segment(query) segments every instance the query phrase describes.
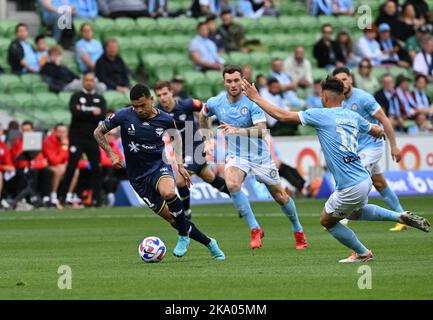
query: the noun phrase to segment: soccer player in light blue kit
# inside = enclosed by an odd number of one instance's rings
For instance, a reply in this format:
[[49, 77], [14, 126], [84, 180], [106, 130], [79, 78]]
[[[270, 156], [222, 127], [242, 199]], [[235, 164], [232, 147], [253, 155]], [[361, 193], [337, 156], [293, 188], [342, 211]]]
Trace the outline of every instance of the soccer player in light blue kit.
[[[342, 81], [345, 87], [345, 99], [342, 104], [343, 107], [350, 109], [356, 112], [371, 123], [378, 124], [382, 124], [390, 143], [392, 158], [399, 162], [401, 158], [400, 151], [397, 146], [393, 128], [391, 123], [385, 113], [372, 95], [360, 89], [353, 87], [353, 81], [351, 73], [349, 69], [345, 67], [340, 67], [333, 70], [333, 75]], [[395, 193], [388, 185], [382, 169], [379, 164], [381, 158], [383, 153], [383, 142], [380, 140], [375, 141], [372, 137], [366, 134], [360, 134], [358, 144], [358, 154], [364, 167], [366, 168], [370, 175], [374, 186], [384, 199], [388, 207], [394, 211], [400, 212], [404, 211]], [[403, 224], [398, 224], [389, 230], [392, 231], [401, 231], [408, 227]]]
[[357, 153], [358, 147], [358, 134], [369, 134], [377, 139], [385, 136], [383, 129], [378, 125], [370, 123], [358, 114], [340, 106], [344, 98], [344, 85], [338, 78], [327, 78], [322, 84], [322, 101], [324, 108], [297, 112], [291, 112], [277, 107], [264, 100], [258, 93], [254, 86], [245, 81], [242, 82], [243, 89], [247, 96], [271, 116], [280, 121], [313, 126], [316, 130], [327, 165], [333, 176], [336, 183], [336, 189], [326, 203], [321, 215], [321, 223], [335, 239], [347, 247], [353, 250], [353, 254], [348, 258], [340, 260], [341, 263], [365, 262], [373, 259], [373, 254], [357, 238], [353, 231], [338, 221], [346, 217], [352, 220], [385, 221], [393, 221], [407, 224], [426, 232], [430, 231], [430, 224], [426, 219], [409, 212], [398, 213], [375, 205], [368, 204], [368, 197], [372, 184], [369, 174], [363, 166]]
[[[272, 158], [268, 144], [265, 139], [267, 135], [265, 114], [257, 105], [242, 94], [241, 83], [243, 75], [241, 67], [236, 66], [226, 66], [223, 72], [223, 76], [226, 92], [208, 100], [200, 115], [200, 127], [210, 129], [208, 117], [215, 115], [221, 124], [219, 128], [224, 130], [227, 148], [225, 163], [225, 176], [226, 184], [230, 192], [234, 205], [241, 215], [245, 217], [251, 230], [251, 238], [250, 245], [252, 249], [260, 248], [262, 244], [263, 231], [256, 220], [247, 197], [241, 190], [242, 183], [248, 174], [253, 174], [258, 181], [265, 183], [272, 196], [281, 207], [284, 213], [292, 223], [295, 240], [295, 248], [299, 250], [307, 248], [307, 241], [302, 227], [298, 218], [294, 201], [286, 193], [282, 187], [278, 171]], [[208, 129], [208, 138], [212, 138], [213, 134]]]

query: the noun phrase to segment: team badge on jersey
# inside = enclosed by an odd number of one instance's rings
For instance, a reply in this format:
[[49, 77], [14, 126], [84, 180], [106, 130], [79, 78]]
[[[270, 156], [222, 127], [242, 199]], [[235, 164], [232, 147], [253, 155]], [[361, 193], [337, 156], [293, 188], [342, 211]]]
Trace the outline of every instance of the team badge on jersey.
[[270, 176], [273, 178], [275, 178], [277, 175], [277, 173], [276, 169], [272, 169], [270, 172]]
[[164, 129], [162, 128], [157, 128], [155, 131], [155, 132], [159, 137], [162, 136], [162, 135], [164, 131]]
[[357, 104], [352, 104], [351, 109], [352, 107], [352, 110], [356, 111], [358, 108]]
[[179, 120], [181, 121], [185, 121], [187, 116], [185, 115], [187, 114], [183, 114], [179, 115]]
[[248, 113], [248, 109], [245, 105], [241, 110], [241, 114], [244, 115], [246, 115]]

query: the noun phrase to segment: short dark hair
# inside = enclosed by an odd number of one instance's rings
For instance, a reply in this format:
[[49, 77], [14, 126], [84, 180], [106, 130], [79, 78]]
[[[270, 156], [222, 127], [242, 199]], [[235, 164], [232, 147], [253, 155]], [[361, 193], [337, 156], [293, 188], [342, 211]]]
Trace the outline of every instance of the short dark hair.
[[215, 21], [216, 20], [216, 16], [214, 15], [210, 15], [206, 18], [205, 23], [208, 23], [210, 21]]
[[197, 25], [197, 29], [199, 29], [202, 25], [206, 25], [207, 23], [207, 21], [199, 21]]
[[41, 39], [45, 39], [47, 37], [43, 34], [40, 34], [36, 36], [35, 39], [35, 43], [37, 44]]
[[321, 26], [321, 30], [323, 33], [324, 28], [329, 27], [333, 28], [331, 24], [330, 23], [326, 23]]
[[135, 84], [130, 91], [130, 100], [138, 100], [144, 96], [144, 97], [149, 98], [151, 95], [151, 93], [149, 89], [146, 85], [142, 84]]
[[417, 74], [415, 78], [415, 82], [417, 82], [420, 78], [424, 78], [425, 81], [428, 82], [428, 77], [426, 75], [422, 74]]
[[328, 76], [326, 79], [321, 82], [321, 86], [323, 91], [327, 90], [335, 93], [339, 95], [343, 95], [344, 93], [344, 85], [342, 81], [337, 78], [333, 76]]
[[226, 73], [231, 74], [236, 73], [234, 72], [239, 72], [241, 76], [243, 76], [243, 72], [241, 67], [233, 65], [227, 65], [229, 66], [225, 66], [223, 72], [223, 78], [224, 78]]
[[80, 33], [82, 33], [84, 28], [87, 26], [91, 27], [91, 28], [93, 32], [93, 25], [91, 23], [87, 22], [83, 23], [80, 27]]
[[221, 16], [228, 14], [232, 14], [231, 10], [229, 9], [225, 9], [221, 12]]
[[29, 120], [26, 120], [22, 122], [21, 127], [25, 125], [30, 125], [33, 130], [34, 127], [33, 122]]
[[171, 90], [171, 87], [169, 82], [165, 80], [161, 80], [157, 81], [154, 87], [154, 91], [160, 90], [164, 88], [169, 88], [167, 89]]
[[272, 77], [272, 76], [268, 78], [266, 83], [268, 87], [269, 86], [272, 85], [274, 83], [279, 83], [278, 79], [274, 77]]
[[58, 123], [54, 126], [54, 130], [55, 130], [59, 127], [64, 126], [66, 127], [67, 126], [63, 123]]
[[341, 73], [344, 73], [349, 76], [352, 76], [352, 74], [349, 68], [345, 67], [338, 67], [334, 69], [332, 73], [332, 76], [335, 76]]
[[24, 23], [18, 23], [15, 27], [15, 33], [17, 33], [20, 27], [26, 27], [24, 28], [28, 29], [28, 25]]

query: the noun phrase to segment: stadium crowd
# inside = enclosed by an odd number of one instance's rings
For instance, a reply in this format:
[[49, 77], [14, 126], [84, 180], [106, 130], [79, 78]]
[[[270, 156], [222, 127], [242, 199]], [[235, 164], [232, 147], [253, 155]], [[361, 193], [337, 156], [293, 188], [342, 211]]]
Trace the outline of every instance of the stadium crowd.
[[[357, 5], [362, 4], [351, 0], [308, 0], [303, 2], [305, 13], [318, 18], [329, 17], [320, 27], [321, 37], [309, 48], [300, 42], [289, 51], [277, 51], [264, 70], [243, 62], [242, 56], [268, 52], [269, 44], [256, 34], [246, 32], [246, 24], [239, 23], [238, 19], [250, 18], [257, 26], [260, 19], [271, 19], [281, 21], [282, 14], [279, 9], [285, 0], [193, 0], [187, 9], [170, 10], [172, 0], [37, 0], [36, 6], [41, 18], [41, 33], [31, 41], [27, 24], [17, 23], [14, 29], [14, 37], [7, 46], [7, 66], [0, 66], [0, 73], [20, 75], [37, 74], [53, 93], [71, 92], [69, 108], [72, 114], [71, 126], [61, 123], [43, 127], [47, 132], [41, 152], [30, 162], [15, 159], [22, 151], [22, 134], [35, 130], [33, 121], [12, 121], [6, 129], [0, 127], [0, 191], [2, 195], [1, 207], [10, 205], [5, 199], [14, 199], [30, 182], [39, 193], [38, 199], [29, 199], [29, 203], [51, 207], [76, 206], [78, 197], [86, 205], [113, 205], [116, 186], [125, 175], [124, 170], [112, 170], [110, 160], [101, 148], [96, 154], [89, 146], [82, 147], [71, 165], [73, 121], [90, 121], [89, 132], [95, 128], [98, 122], [113, 112], [108, 106], [118, 108], [128, 101], [114, 105], [104, 98], [116, 92], [125, 96], [135, 82], [143, 81], [153, 84], [166, 74], [147, 69], [145, 65], [139, 69], [125, 58], [129, 52], [121, 47], [126, 44], [110, 33], [96, 36], [94, 25], [100, 19], [132, 18], [143, 21], [187, 16], [195, 18], [196, 34], [182, 50], [188, 51], [190, 63], [183, 74], [168, 73], [174, 94], [179, 98], [195, 97], [205, 100], [213, 94], [206, 91], [202, 96], [192, 96], [196, 91], [187, 85], [188, 77], [208, 76], [218, 72], [238, 54], [246, 79], [255, 83], [261, 95], [274, 104], [284, 109], [322, 108], [320, 96], [320, 80], [333, 68], [345, 65], [353, 70], [355, 86], [373, 94], [391, 120], [396, 132], [403, 134], [425, 134], [433, 132], [433, 15], [426, 0], [386, 1], [376, 4], [379, 8], [373, 24], [356, 34], [344, 26], [337, 31], [332, 20], [344, 16], [356, 21]], [[279, 122], [268, 115], [267, 121], [273, 135], [299, 135], [299, 127]], [[57, 10], [63, 5], [71, 6], [73, 29], [61, 29], [57, 22], [61, 16]], [[110, 132], [110, 141], [123, 158], [118, 132]], [[93, 102], [91, 107], [80, 99], [84, 94], [87, 99], [96, 99], [102, 104], [97, 107]], [[74, 67], [63, 62], [65, 56], [75, 58]], [[85, 138], [80, 134], [75, 136], [74, 146]], [[100, 172], [88, 169], [100, 167]]]

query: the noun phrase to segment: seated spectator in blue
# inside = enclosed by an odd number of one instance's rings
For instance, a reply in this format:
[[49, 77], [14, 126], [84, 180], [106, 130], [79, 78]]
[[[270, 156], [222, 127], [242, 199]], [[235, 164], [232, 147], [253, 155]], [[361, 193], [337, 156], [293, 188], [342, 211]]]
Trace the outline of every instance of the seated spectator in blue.
[[409, 127], [408, 128], [407, 132], [409, 135], [413, 135], [428, 134], [432, 132], [432, 128], [431, 123], [428, 122], [425, 114], [421, 113], [418, 113], [415, 117], [415, 124]]
[[408, 54], [404, 48], [400, 46], [396, 40], [391, 37], [391, 28], [389, 24], [385, 23], [381, 23], [378, 28], [379, 38], [378, 36], [378, 41], [384, 57], [381, 62], [383, 64], [391, 64], [406, 68], [410, 67], [410, 59]]
[[237, 6], [237, 12], [239, 16], [247, 17], [255, 19], [259, 18], [262, 16], [279, 16], [279, 12], [275, 8], [272, 0], [251, 0], [253, 1], [245, 0], [239, 0]]
[[116, 39], [108, 39], [105, 44], [104, 53], [98, 60], [95, 67], [95, 73], [99, 81], [100, 81], [106, 84], [108, 90], [116, 90], [122, 93], [128, 93], [130, 84], [129, 76], [130, 72], [123, 60], [119, 54], [119, 47], [118, 43]]
[[99, 13], [105, 17], [109, 17], [114, 19], [120, 17], [128, 17], [133, 18], [144, 17], [148, 16], [148, 14], [144, 0], [98, 0]]
[[332, 14], [336, 16], [343, 15], [353, 15], [354, 13], [354, 9], [353, 0], [334, 0], [332, 10], [333, 10]]
[[359, 53], [362, 58], [365, 58], [370, 60], [373, 66], [377, 66], [381, 64], [387, 57], [381, 50], [380, 45], [376, 40], [376, 26], [373, 25], [371, 28], [364, 29], [364, 36], [358, 40], [358, 47]]
[[420, 113], [424, 113], [428, 119], [433, 119], [433, 106], [432, 102], [430, 98], [426, 93], [426, 89], [428, 81], [428, 77], [422, 74], [418, 74], [415, 79], [415, 88], [413, 89], [413, 93], [416, 105], [417, 111]]
[[313, 87], [313, 92], [307, 97], [306, 102], [306, 107], [309, 108], [321, 108], [323, 107], [321, 97], [321, 90], [322, 92], [321, 85], [321, 80], [316, 79], [314, 82]]
[[216, 70], [222, 70], [224, 61], [224, 59], [218, 55], [217, 45], [208, 38], [209, 34], [208, 24], [203, 21], [198, 23], [197, 28], [198, 34], [194, 38], [189, 46], [189, 50], [192, 61], [195, 63], [195, 69], [199, 71]]
[[283, 71], [283, 64], [280, 58], [274, 58], [271, 65], [272, 71], [271, 69], [270, 77], [276, 78], [279, 82], [281, 86], [281, 92], [282, 96], [288, 103], [292, 107], [297, 108], [301, 108], [305, 105], [305, 101], [301, 99], [297, 96], [296, 90], [298, 86], [296, 82], [291, 80], [290, 76]]
[[76, 44], [75, 52], [77, 61], [79, 66], [79, 70], [84, 73], [92, 71], [95, 67], [96, 62], [102, 55], [104, 51], [102, 46], [99, 40], [93, 39], [93, 29], [91, 23], [85, 23], [81, 25], [80, 30], [81, 38]]
[[[72, 19], [75, 15], [76, 17], [77, 11], [75, 5], [75, 0], [37, 0], [41, 6], [42, 16], [44, 23], [53, 31], [53, 36], [57, 42], [60, 42], [63, 30], [59, 25], [59, 20], [62, 15], [67, 14], [63, 10], [63, 14], [59, 14], [59, 8], [63, 6], [67, 6], [71, 8], [70, 14]], [[73, 19], [71, 23], [72, 26]]]
[[219, 16], [218, 15], [225, 9], [227, 9], [232, 10], [232, 6], [230, 4], [228, 0], [193, 0], [190, 10], [192, 16], [195, 17], [215, 15]]
[[154, 18], [161, 17], [167, 17], [168, 15], [167, 0], [146, 0], [146, 5], [149, 16]]
[[31, 44], [27, 41], [28, 33], [28, 29], [27, 25], [23, 23], [19, 23], [15, 28], [16, 39], [11, 42], [8, 49], [8, 62], [11, 68], [12, 73], [18, 74], [31, 72], [32, 73], [39, 73], [40, 68], [37, 56], [35, 51]]
[[311, 0], [310, 9], [310, 15], [315, 16], [323, 15], [330, 16], [332, 15], [333, 11], [332, 2], [334, 1], [330, 0]]
[[96, 19], [98, 16], [98, 7], [97, 0], [74, 0], [75, 2], [76, 10], [77, 12], [76, 17], [79, 18], [92, 19]]
[[39, 35], [35, 37], [36, 52], [36, 56], [39, 64], [39, 66], [41, 69], [47, 61], [48, 59], [48, 50], [44, 35]]

